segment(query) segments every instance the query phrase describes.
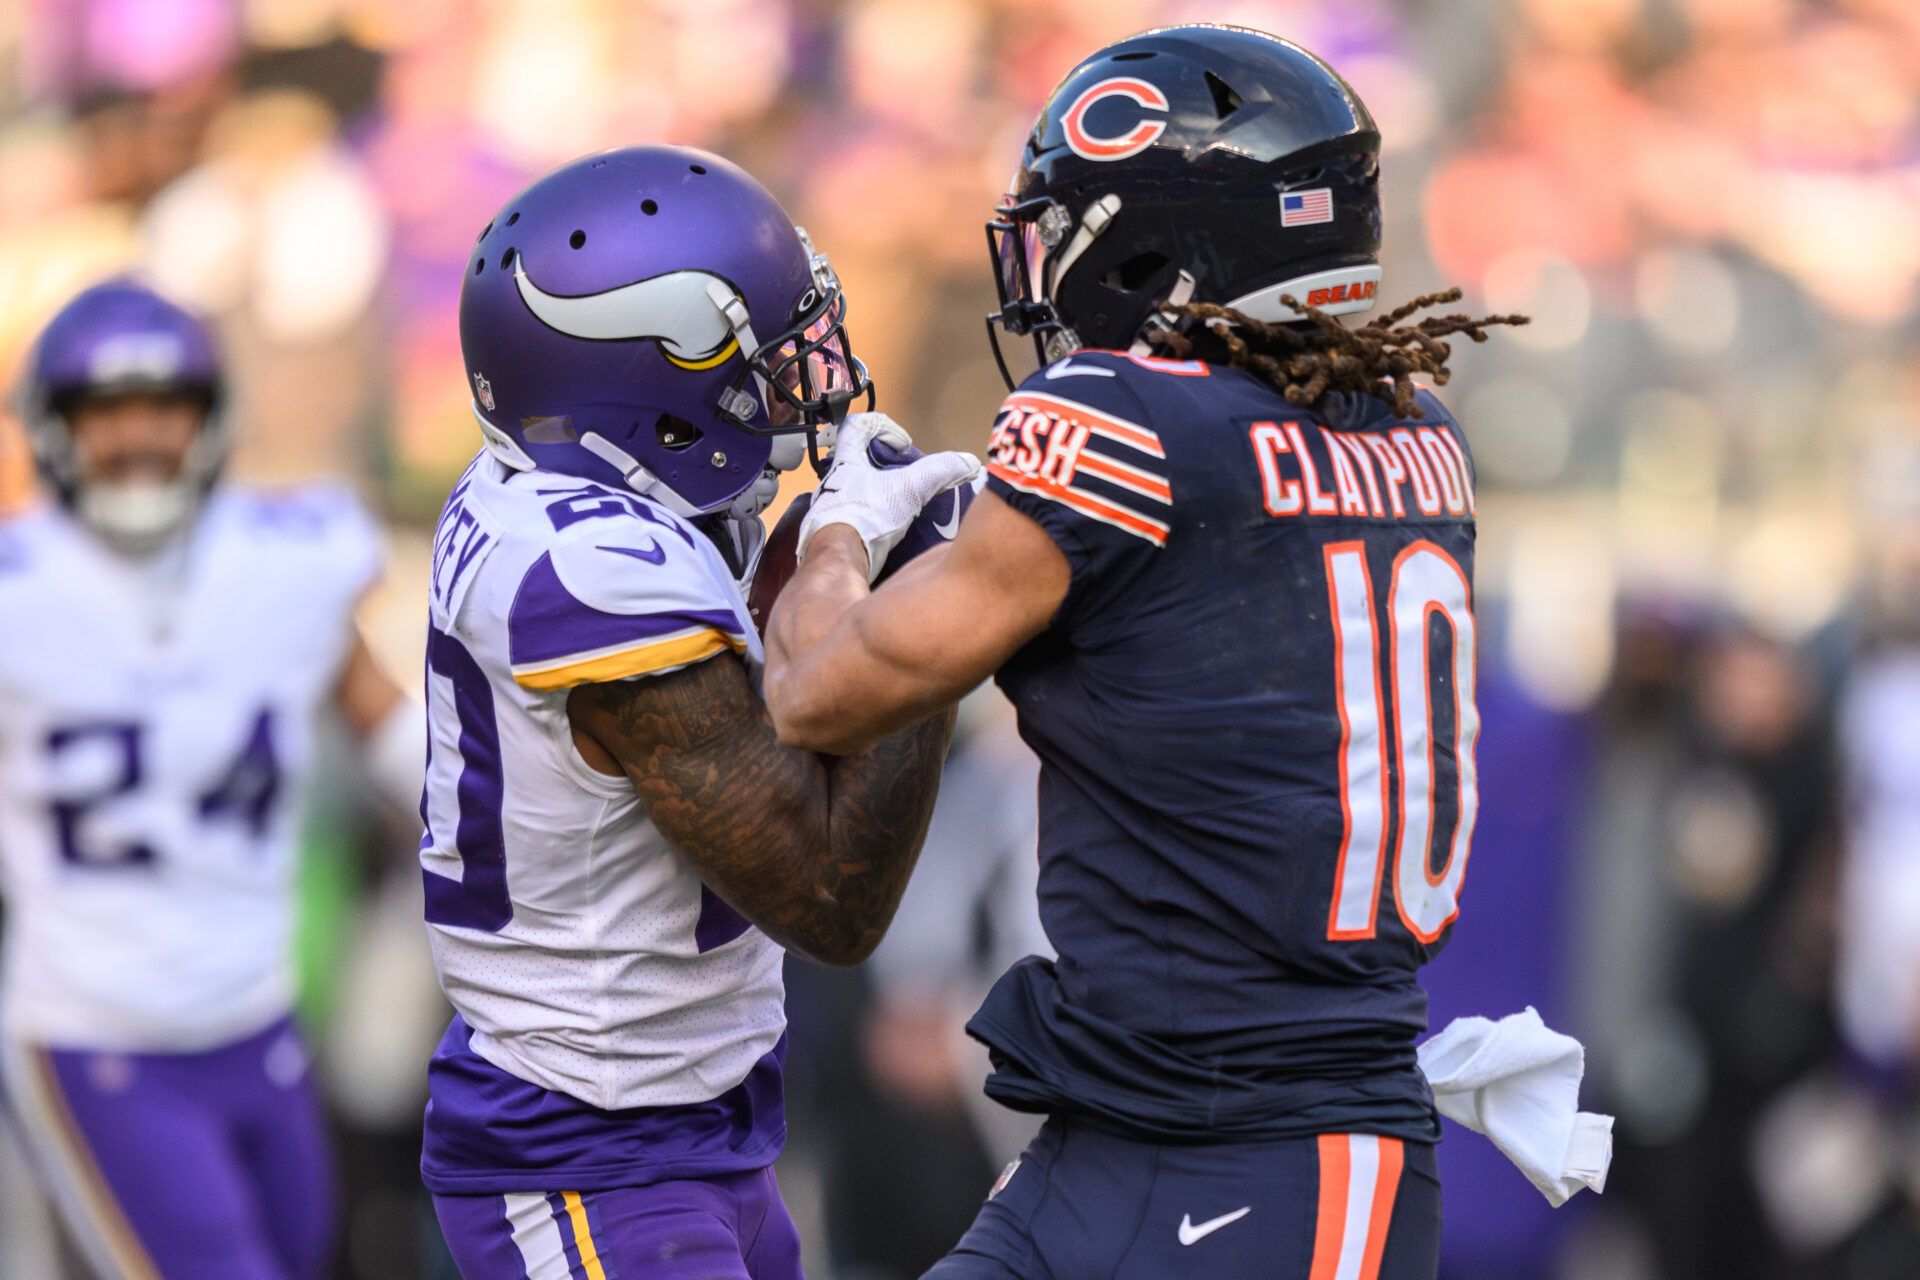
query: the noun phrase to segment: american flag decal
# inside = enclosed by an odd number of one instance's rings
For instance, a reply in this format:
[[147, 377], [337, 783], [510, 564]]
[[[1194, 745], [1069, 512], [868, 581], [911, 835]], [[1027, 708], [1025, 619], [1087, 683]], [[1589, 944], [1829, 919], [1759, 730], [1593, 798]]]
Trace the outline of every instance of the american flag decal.
[[1089, 519], [1106, 524], [1162, 547], [1167, 540], [1172, 499], [1164, 447], [1151, 429], [1076, 401], [1039, 392], [1021, 391], [1004, 401], [989, 447], [988, 474], [1021, 492], [1049, 499]]
[[1283, 228], [1329, 223], [1334, 220], [1330, 187], [1281, 193], [1281, 215]]

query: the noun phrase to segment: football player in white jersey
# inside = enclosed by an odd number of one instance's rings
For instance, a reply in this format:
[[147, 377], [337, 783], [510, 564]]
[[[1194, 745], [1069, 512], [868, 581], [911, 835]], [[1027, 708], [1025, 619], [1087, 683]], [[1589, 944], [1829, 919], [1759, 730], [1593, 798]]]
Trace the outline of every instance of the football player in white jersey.
[[[685, 147], [637, 147], [584, 157], [514, 197], [482, 233], [467, 266], [461, 302], [461, 345], [486, 446], [452, 492], [437, 527], [430, 598], [426, 909], [440, 981], [458, 1013], [432, 1063], [422, 1171], [456, 1260], [468, 1280], [643, 1276], [651, 1280], [798, 1280], [798, 1243], [770, 1167], [782, 1148], [783, 948], [841, 965], [867, 956], [890, 921], [927, 828], [952, 719], [945, 712], [842, 759], [778, 745], [757, 692], [762, 648], [740, 589], [763, 539], [758, 515], [821, 428], [838, 423], [870, 385], [846, 346], [842, 292], [825, 260], [755, 179], [721, 158]], [[856, 499], [879, 566], [930, 542], [921, 505], [972, 476], [972, 459], [937, 454], [882, 471]]]
[[100, 1276], [287, 1280], [320, 1275], [329, 1257], [335, 1217], [329, 1154], [304, 1044], [290, 1020], [296, 833], [317, 710], [332, 704], [366, 746], [375, 777], [405, 791], [418, 787], [423, 716], [375, 666], [353, 620], [356, 602], [377, 573], [379, 535], [344, 490], [316, 486], [273, 495], [216, 483], [228, 441], [220, 360], [200, 321], [142, 286], [117, 280], [83, 291], [53, 318], [37, 343], [19, 401], [50, 501], [0, 526], [0, 845], [4, 893], [4, 1058], [6, 1098], [33, 1165], [85, 1258]]

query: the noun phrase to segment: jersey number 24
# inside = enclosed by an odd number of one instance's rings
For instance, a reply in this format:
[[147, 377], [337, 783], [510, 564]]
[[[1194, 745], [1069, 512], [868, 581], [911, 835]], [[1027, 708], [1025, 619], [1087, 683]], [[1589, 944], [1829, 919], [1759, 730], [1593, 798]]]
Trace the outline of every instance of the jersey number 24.
[[[1339, 756], [1343, 830], [1328, 926], [1330, 941], [1373, 939], [1389, 834], [1398, 831], [1392, 858], [1393, 898], [1401, 923], [1420, 943], [1434, 943], [1458, 914], [1460, 890], [1467, 864], [1478, 802], [1475, 750], [1479, 724], [1475, 698], [1475, 640], [1469, 586], [1460, 565], [1438, 545], [1422, 539], [1404, 548], [1394, 560], [1382, 615], [1376, 618], [1375, 595], [1364, 542], [1335, 542], [1324, 548], [1335, 647], [1335, 685], [1341, 732]], [[1441, 871], [1433, 871], [1431, 852], [1439, 798], [1434, 756], [1436, 702], [1452, 699], [1453, 744], [1456, 818]], [[1430, 627], [1437, 616], [1450, 633], [1449, 660], [1437, 671], [1431, 663]], [[1388, 649], [1383, 683], [1382, 642]]]
[[[104, 750], [113, 775], [107, 784], [84, 793], [55, 797], [49, 805], [61, 859], [72, 867], [92, 869], [150, 866], [157, 859], [153, 845], [138, 840], [117, 844], [87, 838], [87, 820], [97, 809], [140, 790], [146, 776], [147, 728], [136, 721], [90, 721], [53, 728], [44, 740], [48, 755], [56, 760]], [[269, 828], [281, 790], [282, 775], [275, 743], [273, 707], [267, 706], [256, 711], [242, 747], [208, 789], [195, 799], [195, 813], [202, 822], [238, 821], [258, 840]]]

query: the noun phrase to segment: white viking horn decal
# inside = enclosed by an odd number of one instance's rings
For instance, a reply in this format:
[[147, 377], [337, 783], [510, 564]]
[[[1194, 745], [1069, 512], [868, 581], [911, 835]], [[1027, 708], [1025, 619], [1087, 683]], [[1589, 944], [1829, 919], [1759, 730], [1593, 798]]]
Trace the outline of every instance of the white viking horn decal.
[[522, 257], [515, 255], [515, 275], [520, 295], [533, 314], [547, 326], [571, 336], [593, 340], [656, 340], [669, 360], [686, 370], [708, 370], [727, 360], [739, 347], [727, 316], [717, 308], [709, 293], [722, 292], [728, 297], [737, 297], [730, 285], [710, 273], [692, 270], [671, 272], [582, 297], [546, 294], [527, 275]]

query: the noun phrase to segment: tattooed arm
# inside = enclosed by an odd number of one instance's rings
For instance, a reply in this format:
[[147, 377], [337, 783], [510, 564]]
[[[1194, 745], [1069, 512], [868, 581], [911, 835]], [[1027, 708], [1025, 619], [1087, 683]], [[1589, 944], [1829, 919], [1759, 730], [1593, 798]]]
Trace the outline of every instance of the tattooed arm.
[[855, 964], [871, 954], [893, 917], [927, 830], [953, 722], [951, 710], [934, 715], [850, 756], [830, 758], [780, 745], [742, 661], [724, 653], [663, 677], [577, 687], [567, 704], [576, 740], [590, 764], [629, 777], [656, 825], [712, 889], [783, 946], [829, 964]]

